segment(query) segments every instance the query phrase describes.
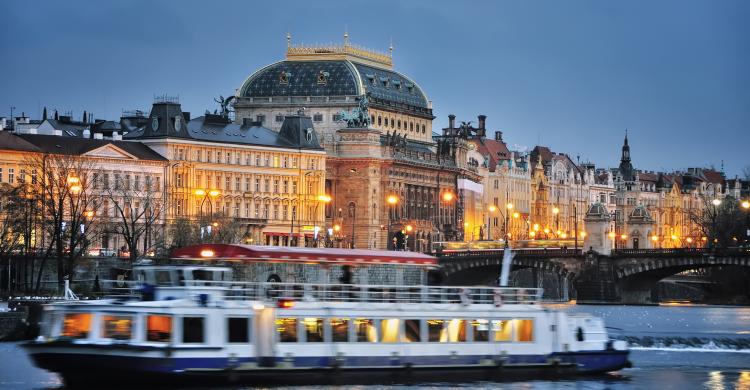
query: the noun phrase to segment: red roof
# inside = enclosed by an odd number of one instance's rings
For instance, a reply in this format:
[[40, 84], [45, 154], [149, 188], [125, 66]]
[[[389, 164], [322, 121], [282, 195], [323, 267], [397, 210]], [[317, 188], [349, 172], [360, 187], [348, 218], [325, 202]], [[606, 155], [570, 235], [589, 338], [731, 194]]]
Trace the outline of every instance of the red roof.
[[511, 153], [504, 142], [499, 141], [492, 139], [488, 139], [476, 139], [469, 141], [474, 143], [477, 148], [477, 151], [482, 154], [489, 157], [489, 170], [494, 173], [497, 163], [501, 160], [507, 160], [511, 159]]
[[253, 261], [307, 262], [318, 263], [361, 264], [396, 264], [422, 266], [436, 266], [438, 261], [435, 257], [415, 252], [353, 249], [266, 246], [231, 244], [202, 244], [175, 249], [172, 253], [172, 259], [210, 260]]

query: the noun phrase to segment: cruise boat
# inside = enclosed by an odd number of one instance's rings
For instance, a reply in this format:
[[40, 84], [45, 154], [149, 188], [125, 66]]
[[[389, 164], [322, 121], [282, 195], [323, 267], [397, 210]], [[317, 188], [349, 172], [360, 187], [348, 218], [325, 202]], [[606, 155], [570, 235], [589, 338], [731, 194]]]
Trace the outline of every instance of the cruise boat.
[[[231, 259], [224, 257], [214, 265], [187, 261], [179, 265], [155, 265], [134, 267], [133, 281], [123, 282], [122, 295], [100, 300], [60, 302], [45, 306], [42, 336], [24, 346], [37, 366], [60, 374], [67, 386], [109, 386], [136, 382], [196, 384], [201, 383], [285, 384], [340, 383], [411, 383], [425, 381], [505, 380], [510, 378], [604, 373], [630, 366], [626, 342], [610, 340], [602, 319], [548, 310], [540, 304], [541, 290], [530, 288], [479, 287], [379, 284], [353, 284], [237, 280]], [[212, 247], [195, 248], [206, 257], [218, 259], [216, 251], [229, 249], [237, 256], [237, 248]], [[364, 259], [369, 255], [404, 257], [409, 254], [367, 253], [376, 251], [348, 251], [348, 255]], [[292, 261], [297, 250], [285, 249], [287, 259]], [[336, 253], [345, 268], [348, 259]], [[244, 248], [259, 251], [272, 249]]]

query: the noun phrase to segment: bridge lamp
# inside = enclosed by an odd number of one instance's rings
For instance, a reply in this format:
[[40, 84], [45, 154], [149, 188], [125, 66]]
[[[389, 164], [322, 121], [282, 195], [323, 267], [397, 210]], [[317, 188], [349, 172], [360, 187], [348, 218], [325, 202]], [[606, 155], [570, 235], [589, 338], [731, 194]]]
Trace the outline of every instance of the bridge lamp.
[[622, 241], [623, 240], [627, 239], [627, 235], [626, 234], [622, 234], [621, 237]]
[[710, 202], [715, 206], [719, 206], [721, 204], [721, 200], [719, 199], [714, 199]]
[[741, 207], [746, 210], [750, 209], [750, 201], [749, 201], [746, 200], [741, 202]]

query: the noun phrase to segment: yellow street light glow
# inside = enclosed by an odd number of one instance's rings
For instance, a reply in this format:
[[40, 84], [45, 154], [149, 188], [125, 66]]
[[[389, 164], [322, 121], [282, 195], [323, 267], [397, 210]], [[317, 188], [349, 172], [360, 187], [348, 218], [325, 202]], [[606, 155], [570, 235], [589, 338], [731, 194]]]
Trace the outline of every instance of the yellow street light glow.
[[558, 236], [562, 234], [563, 233], [559, 230], [558, 229], [556, 233]]
[[397, 196], [395, 195], [389, 195], [386, 200], [388, 204], [393, 205], [397, 204], [399, 200]]
[[579, 235], [583, 238], [585, 238], [587, 234], [585, 231], [581, 231]]
[[748, 209], [750, 209], [750, 201], [749, 201], [746, 200], [741, 202], [741, 207], [747, 210]]
[[689, 243], [692, 243], [693, 239], [690, 237], [689, 237], [685, 240]]
[[507, 237], [510, 239], [512, 236], [513, 235], [509, 232], [508, 234], [507, 232]]
[[445, 192], [442, 197], [445, 202], [449, 202], [453, 200], [454, 196], [452, 192]]
[[655, 242], [658, 241], [658, 236], [654, 235], [652, 237], [651, 235], [651, 240]]
[[552, 211], [555, 215], [559, 213], [560, 212], [559, 208], [555, 207], [554, 207]]
[[204, 196], [206, 195], [206, 191], [202, 189], [196, 189], [194, 192], [195, 195], [200, 196]]
[[542, 231], [546, 234], [548, 234], [550, 231], [550, 229], [548, 228], [546, 228]]
[[329, 195], [323, 194], [325, 195], [320, 195], [318, 196], [318, 200], [323, 202], [326, 203], [330, 202], [332, 199]]
[[407, 225], [406, 227], [406, 231], [408, 232], [412, 232], [413, 228], [412, 225]]
[[621, 237], [622, 241], [623, 240], [627, 239], [627, 235], [626, 234], [622, 234]]
[[468, 222], [464, 222], [464, 227], [468, 227], [469, 225], [469, 223]]
[[702, 237], [701, 240], [703, 241], [707, 241], [707, 237]]
[[566, 237], [567, 239], [567, 235], [566, 233], [562, 233], [561, 236], [561, 238], [565, 239]]
[[678, 238], [676, 235], [672, 234], [671, 237], [672, 240], [677, 240]]
[[211, 190], [207, 193], [212, 197], [216, 197], [220, 195], [221, 195], [221, 191], [217, 190]]
[[608, 233], [609, 238], [614, 239], [616, 235], [615, 232], [609, 232], [609, 235]]
[[714, 199], [711, 201], [714, 206], [719, 206], [721, 204], [721, 200], [719, 199]]
[[86, 217], [91, 218], [94, 216], [94, 211], [86, 211], [85, 214]]
[[200, 256], [203, 257], [212, 257], [216, 254], [215, 253], [213, 250], [209, 249], [205, 249], [200, 252]]
[[217, 222], [213, 222], [212, 225], [214, 227], [218, 227], [219, 225], [219, 223]]
[[514, 205], [511, 203], [507, 203], [506, 206], [507, 209], [510, 210], [514, 208]]
[[520, 215], [518, 212], [514, 212], [513, 214], [513, 218], [516, 219], [517, 219], [521, 216]]
[[536, 233], [535, 231], [531, 231], [530, 233], [529, 231], [529, 236], [533, 238], [534, 236], [535, 238]]
[[533, 224], [533, 230], [535, 231], [539, 231], [540, 227], [538, 223], [534, 223], [536, 224]]
[[76, 193], [80, 191], [81, 191], [82, 187], [81, 186], [76, 184], [76, 185], [71, 186], [70, 189], [72, 192]]
[[496, 212], [497, 210], [497, 208], [494, 204], [489, 206], [489, 211], [492, 212]]
[[337, 232], [341, 230], [341, 226], [337, 224], [333, 226], [333, 228], [335, 232]]
[[80, 182], [80, 179], [78, 177], [72, 176], [70, 177], [68, 177], [67, 182], [69, 184], [76, 184]]

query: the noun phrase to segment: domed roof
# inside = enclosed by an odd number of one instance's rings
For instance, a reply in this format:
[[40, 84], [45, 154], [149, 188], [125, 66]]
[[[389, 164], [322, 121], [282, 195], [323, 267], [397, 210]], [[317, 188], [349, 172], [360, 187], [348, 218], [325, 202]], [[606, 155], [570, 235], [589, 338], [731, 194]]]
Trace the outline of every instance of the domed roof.
[[586, 214], [586, 219], [610, 219], [610, 214], [605, 206], [601, 202], [597, 202], [592, 204]]
[[260, 69], [248, 77], [239, 90], [238, 97], [306, 96], [358, 96], [368, 92], [376, 105], [378, 101], [408, 105], [420, 109], [429, 109], [428, 99], [419, 86], [411, 79], [397, 72], [343, 59], [337, 60], [287, 60], [278, 62]]
[[650, 214], [646, 206], [642, 205], [637, 205], [629, 215], [629, 221], [633, 222], [634, 221], [643, 221], [650, 222], [652, 219]]

